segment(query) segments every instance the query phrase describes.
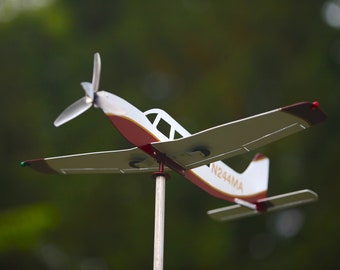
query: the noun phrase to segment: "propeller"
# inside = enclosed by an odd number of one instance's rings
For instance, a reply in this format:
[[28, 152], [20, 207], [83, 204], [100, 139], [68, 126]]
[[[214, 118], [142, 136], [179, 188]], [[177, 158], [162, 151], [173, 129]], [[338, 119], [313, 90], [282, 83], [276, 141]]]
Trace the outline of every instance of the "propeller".
[[92, 82], [82, 82], [81, 85], [85, 93], [84, 97], [78, 100], [65, 109], [54, 122], [54, 125], [57, 127], [73, 119], [89, 109], [92, 105], [96, 105], [97, 98], [97, 94], [99, 86], [101, 66], [101, 61], [99, 53], [94, 53], [94, 60], [93, 73]]

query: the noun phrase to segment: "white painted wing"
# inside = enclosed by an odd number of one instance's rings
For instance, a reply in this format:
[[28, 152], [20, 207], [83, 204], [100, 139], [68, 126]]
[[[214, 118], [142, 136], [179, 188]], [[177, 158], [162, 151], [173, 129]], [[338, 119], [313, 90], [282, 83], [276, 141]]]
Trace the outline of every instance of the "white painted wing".
[[211, 128], [184, 138], [171, 141], [152, 143], [153, 148], [164, 154], [185, 169], [190, 169], [216, 161], [229, 158], [252, 150], [307, 128], [325, 119], [325, 115], [319, 108], [317, 103], [303, 102], [243, 119]]
[[22, 162], [23, 166], [27, 165], [36, 170], [41, 172], [48, 173], [74, 174], [109, 173], [126, 173], [149, 172], [153, 172], [158, 170], [158, 163], [151, 157], [135, 147], [135, 148], [120, 150], [88, 153], [72, 155], [54, 157], [31, 160], [29, 160]]
[[317, 201], [318, 197], [316, 193], [310, 190], [306, 189], [307, 190], [302, 190], [261, 199], [255, 204], [263, 211], [251, 210], [250, 208], [242, 206], [237, 204], [230, 206], [216, 209], [208, 211], [207, 214], [213, 219], [217, 221], [226, 221], [259, 214], [283, 209]]

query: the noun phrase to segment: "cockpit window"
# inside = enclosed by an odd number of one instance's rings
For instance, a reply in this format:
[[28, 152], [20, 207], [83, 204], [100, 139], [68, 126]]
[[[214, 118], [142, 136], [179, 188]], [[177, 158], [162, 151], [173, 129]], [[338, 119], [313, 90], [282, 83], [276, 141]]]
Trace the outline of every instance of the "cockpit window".
[[144, 113], [146, 117], [147, 117], [154, 127], [156, 127], [158, 131], [159, 131], [165, 136], [170, 139], [176, 139], [189, 136], [191, 134], [187, 131], [169, 115], [164, 111], [159, 109], [152, 109], [145, 112]]
[[165, 120], [161, 118], [158, 123], [157, 126], [157, 128], [158, 130], [169, 138], [169, 137], [171, 133], [171, 128], [170, 124], [165, 121]]
[[146, 116], [151, 123], [154, 123], [155, 119], [156, 119], [157, 115], [156, 113], [151, 113], [147, 115]]
[[175, 130], [174, 139], [178, 139], [184, 137], [176, 131]]

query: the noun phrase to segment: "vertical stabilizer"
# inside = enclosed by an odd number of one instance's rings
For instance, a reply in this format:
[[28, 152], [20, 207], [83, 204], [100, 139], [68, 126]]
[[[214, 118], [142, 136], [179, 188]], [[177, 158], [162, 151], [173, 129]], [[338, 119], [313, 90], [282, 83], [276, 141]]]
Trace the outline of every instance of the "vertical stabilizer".
[[[250, 202], [254, 202], [261, 197], [262, 198], [266, 197], [268, 187], [269, 175], [269, 163], [270, 165], [269, 159], [264, 155], [259, 153], [254, 156], [252, 161], [247, 168], [242, 174], [242, 178], [244, 182], [244, 192], [246, 197], [245, 200]], [[259, 193], [261, 194], [259, 197]]]
[[261, 154], [256, 154], [252, 161], [243, 173], [239, 173], [235, 171], [223, 162], [221, 161], [212, 162], [209, 166], [203, 166], [191, 170], [185, 177], [193, 182], [212, 195], [222, 199], [234, 202], [235, 198], [241, 199], [248, 202], [253, 203], [260, 199], [265, 198], [267, 193], [269, 172], [269, 159], [265, 156]]

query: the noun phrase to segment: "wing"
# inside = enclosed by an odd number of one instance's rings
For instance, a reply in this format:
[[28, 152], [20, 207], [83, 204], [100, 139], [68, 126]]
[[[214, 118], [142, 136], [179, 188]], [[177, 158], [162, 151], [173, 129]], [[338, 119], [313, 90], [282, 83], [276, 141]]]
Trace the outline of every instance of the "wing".
[[64, 156], [45, 158], [25, 161], [20, 164], [23, 166], [28, 166], [40, 172], [47, 173], [74, 174], [107, 173], [125, 173], [148, 172], [153, 172], [158, 170], [158, 163], [151, 157], [135, 147], [135, 148], [113, 151], [109, 151], [88, 153]]
[[153, 148], [163, 153], [185, 169], [190, 169], [219, 160], [229, 158], [249, 151], [307, 128], [324, 120], [326, 116], [319, 107], [317, 102], [303, 102], [271, 111], [233, 122], [214, 127], [192, 135], [187, 137], [171, 141], [152, 143]]

